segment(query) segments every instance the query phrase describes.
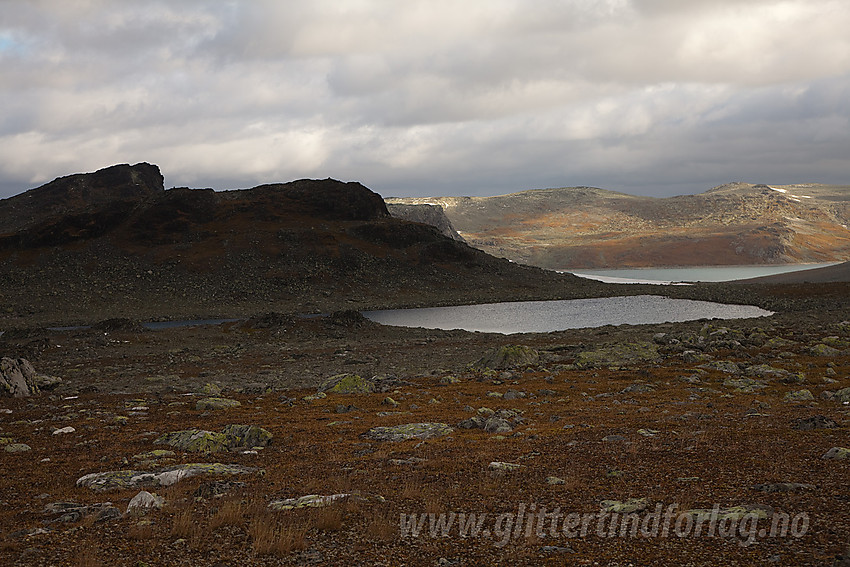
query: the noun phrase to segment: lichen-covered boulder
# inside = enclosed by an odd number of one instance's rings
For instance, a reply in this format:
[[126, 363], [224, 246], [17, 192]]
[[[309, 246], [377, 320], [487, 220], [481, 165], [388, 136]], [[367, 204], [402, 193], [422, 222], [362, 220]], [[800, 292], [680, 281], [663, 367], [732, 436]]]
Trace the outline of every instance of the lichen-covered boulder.
[[794, 402], [803, 401], [811, 401], [815, 399], [811, 391], [807, 389], [803, 389], [801, 390], [787, 393], [784, 397], [784, 401]]
[[272, 501], [269, 505], [269, 508], [276, 511], [290, 510], [294, 509], [324, 507], [332, 504], [335, 502], [349, 498], [352, 495], [345, 493], [340, 494], [324, 495], [313, 494], [300, 497]]
[[841, 351], [838, 349], [821, 343], [816, 345], [810, 349], [811, 354], [815, 356], [828, 357], [833, 357], [838, 355]]
[[844, 388], [835, 392], [832, 399], [837, 401], [841, 403], [846, 403], [850, 402], [850, 387]]
[[361, 436], [378, 441], [387, 441], [398, 442], [413, 439], [417, 439], [421, 440], [444, 436], [452, 433], [455, 429], [444, 423], [413, 423], [395, 426], [383, 427], [375, 427], [362, 434]]
[[638, 363], [653, 362], [659, 360], [661, 356], [658, 351], [658, 345], [651, 342], [639, 342], [635, 343], [620, 343], [606, 346], [593, 351], [585, 351], [578, 354], [574, 364], [579, 368], [586, 368], [612, 366], [623, 366]]
[[237, 400], [227, 398], [215, 397], [210, 397], [199, 400], [196, 404], [196, 410], [216, 410], [227, 409], [241, 406], [241, 403]]
[[154, 444], [161, 444], [168, 445], [185, 452], [199, 452], [208, 453], [225, 452], [229, 450], [227, 435], [220, 433], [196, 429], [191, 429], [167, 433], [154, 440]]
[[749, 378], [733, 379], [725, 379], [723, 386], [735, 388], [739, 393], [752, 393], [768, 386], [763, 382]]
[[384, 498], [378, 495], [369, 495], [357, 493], [341, 493], [337, 494], [325, 495], [312, 494], [299, 497], [272, 501], [268, 506], [271, 510], [278, 511], [283, 511], [306, 508], [312, 508], [325, 507], [343, 501], [352, 499], [363, 502], [386, 502]]
[[535, 349], [522, 345], [507, 345], [493, 349], [484, 354], [484, 356], [472, 364], [472, 368], [482, 370], [486, 369], [499, 370], [534, 365], [539, 362], [539, 353]]
[[510, 422], [505, 419], [494, 416], [486, 420], [484, 427], [485, 432], [490, 433], [497, 434], [510, 432], [513, 428]]
[[96, 491], [104, 491], [122, 489], [130, 489], [147, 487], [170, 486], [184, 479], [202, 475], [228, 476], [248, 474], [264, 474], [261, 469], [237, 465], [217, 463], [191, 463], [169, 467], [153, 472], [131, 470], [109, 471], [85, 475], [77, 480], [76, 485], [80, 487], [86, 487]]
[[648, 507], [648, 498], [630, 498], [626, 501], [608, 500], [604, 500], [600, 502], [600, 510], [604, 512], [615, 513], [621, 513], [626, 514], [640, 512], [644, 510]]
[[822, 456], [822, 459], [831, 460], [844, 460], [850, 458], [850, 449], [845, 448], [841, 447], [833, 447]]
[[235, 449], [265, 447], [271, 442], [273, 435], [266, 429], [253, 425], [228, 425], [221, 431], [227, 438], [227, 444], [230, 449]]
[[355, 374], [341, 374], [332, 377], [323, 383], [319, 388], [319, 392], [342, 394], [356, 394], [371, 393], [375, 391], [375, 386], [374, 382]]
[[681, 515], [690, 515], [695, 517], [697, 521], [705, 521], [702, 519], [716, 519], [716, 521], [740, 521], [746, 517], [755, 518], [760, 520], [769, 519], [773, 514], [773, 508], [766, 505], [740, 505], [727, 508], [701, 509], [691, 509], [683, 511]]
[[220, 432], [214, 432], [196, 429], [185, 430], [167, 433], [155, 440], [154, 444], [165, 444], [185, 452], [194, 452], [213, 453], [267, 446], [273, 437], [271, 433], [261, 427], [250, 425], [228, 425]]
[[489, 470], [499, 472], [504, 472], [513, 471], [525, 468], [525, 466], [517, 463], [515, 463], [494, 461], [489, 463], [488, 468]]

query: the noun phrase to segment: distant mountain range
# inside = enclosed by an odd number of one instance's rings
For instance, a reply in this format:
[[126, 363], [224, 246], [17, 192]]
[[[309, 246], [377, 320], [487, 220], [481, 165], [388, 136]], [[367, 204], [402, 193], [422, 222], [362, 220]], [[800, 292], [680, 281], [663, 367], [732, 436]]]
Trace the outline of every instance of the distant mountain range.
[[850, 187], [814, 184], [794, 185], [774, 185], [730, 183], [700, 194], [665, 198], [635, 196], [589, 187], [573, 187], [527, 191], [492, 197], [395, 198], [386, 200], [390, 208], [405, 205], [440, 205], [452, 226], [466, 242], [491, 254], [521, 263], [552, 269], [714, 265], [735, 265], [843, 261], [850, 258]]

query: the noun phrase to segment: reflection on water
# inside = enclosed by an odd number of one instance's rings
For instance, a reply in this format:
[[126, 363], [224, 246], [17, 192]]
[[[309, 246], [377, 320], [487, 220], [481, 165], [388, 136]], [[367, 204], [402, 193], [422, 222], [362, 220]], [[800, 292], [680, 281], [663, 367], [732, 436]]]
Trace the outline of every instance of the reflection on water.
[[709, 302], [669, 298], [649, 295], [569, 300], [510, 302], [493, 304], [362, 312], [364, 316], [375, 322], [388, 325], [440, 329], [461, 329], [472, 331], [503, 333], [547, 332], [579, 328], [626, 324], [652, 324], [716, 318], [721, 319], [732, 319], [768, 316], [773, 313], [753, 306], [728, 305]]

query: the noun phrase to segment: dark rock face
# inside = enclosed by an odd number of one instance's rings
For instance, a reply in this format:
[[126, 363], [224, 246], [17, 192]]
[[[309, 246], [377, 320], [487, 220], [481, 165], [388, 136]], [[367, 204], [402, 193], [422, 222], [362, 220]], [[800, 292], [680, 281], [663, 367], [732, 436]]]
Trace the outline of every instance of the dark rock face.
[[[59, 216], [67, 217], [69, 226], [99, 223], [112, 219], [118, 213], [127, 211], [127, 206], [116, 206], [116, 203], [136, 202], [163, 191], [164, 179], [158, 167], [147, 163], [139, 163], [134, 165], [122, 164], [102, 169], [92, 173], [71, 175], [58, 178], [42, 186], [13, 197], [0, 201], [0, 234], [12, 232], [43, 223], [48, 218]], [[91, 210], [105, 208], [98, 214]]]
[[311, 180], [305, 179], [283, 184], [274, 184], [258, 186], [250, 191], [264, 195], [278, 196], [299, 203], [302, 213], [330, 220], [373, 220], [390, 216], [382, 197], [357, 182], [343, 182], [331, 179], [321, 180]]

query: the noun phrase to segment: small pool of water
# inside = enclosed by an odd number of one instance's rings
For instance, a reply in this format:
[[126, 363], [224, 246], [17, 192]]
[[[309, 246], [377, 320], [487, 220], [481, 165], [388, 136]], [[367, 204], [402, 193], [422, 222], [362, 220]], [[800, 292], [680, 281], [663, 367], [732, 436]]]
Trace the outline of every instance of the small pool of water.
[[386, 325], [450, 330], [454, 329], [507, 334], [558, 331], [562, 330], [625, 324], [653, 324], [708, 319], [733, 319], [769, 316], [773, 313], [754, 306], [729, 305], [702, 301], [669, 298], [649, 295], [567, 300], [512, 302], [477, 305], [376, 311], [367, 311], [362, 314], [372, 321]]

